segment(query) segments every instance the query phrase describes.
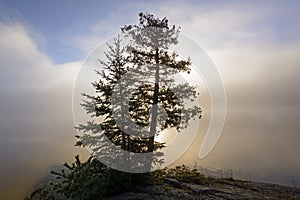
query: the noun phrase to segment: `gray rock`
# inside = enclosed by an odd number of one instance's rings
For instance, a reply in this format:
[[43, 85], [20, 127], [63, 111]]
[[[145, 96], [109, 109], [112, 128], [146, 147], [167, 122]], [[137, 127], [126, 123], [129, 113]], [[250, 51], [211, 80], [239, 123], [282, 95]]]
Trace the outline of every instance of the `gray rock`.
[[117, 195], [113, 197], [107, 198], [110, 200], [130, 200], [134, 199], [147, 200], [152, 200], [156, 199], [152, 197], [152, 195], [146, 193], [142, 193], [126, 192], [128, 193], [124, 193], [120, 195]]
[[175, 179], [167, 178], [165, 178], [163, 179], [166, 184], [168, 184], [173, 187], [181, 189], [182, 187], [182, 183], [178, 181]]
[[206, 195], [212, 192], [213, 191], [209, 188], [204, 186], [198, 185], [188, 184], [184, 184], [185, 187], [193, 192], [193, 193], [198, 194], [204, 194]]

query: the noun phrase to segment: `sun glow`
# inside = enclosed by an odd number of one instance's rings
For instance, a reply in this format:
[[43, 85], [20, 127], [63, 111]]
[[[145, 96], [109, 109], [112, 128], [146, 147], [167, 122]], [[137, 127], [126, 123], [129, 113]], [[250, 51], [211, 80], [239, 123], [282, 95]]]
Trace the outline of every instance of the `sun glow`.
[[176, 129], [169, 129], [165, 130], [161, 132], [155, 137], [155, 141], [163, 143], [165, 143], [167, 146], [173, 142], [177, 135], [177, 133]]

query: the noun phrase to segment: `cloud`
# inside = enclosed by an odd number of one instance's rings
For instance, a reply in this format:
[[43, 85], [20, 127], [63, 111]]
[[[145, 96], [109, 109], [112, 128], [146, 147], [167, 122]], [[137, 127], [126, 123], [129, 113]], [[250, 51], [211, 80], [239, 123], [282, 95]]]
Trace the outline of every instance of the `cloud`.
[[38, 49], [38, 47], [23, 26], [19, 24], [8, 25], [0, 22], [0, 45], [1, 53], [0, 58], [1, 62], [0, 66], [1, 74], [0, 73], [1, 83], [0, 87], [3, 89], [26, 88], [42, 88], [55, 82], [62, 82], [70, 84], [75, 77], [80, 65], [80, 62], [72, 62], [59, 65], [54, 65], [50, 59]]
[[[204, 46], [208, 49], [218, 48], [227, 48], [228, 46], [245, 45], [249, 45], [253, 43], [261, 42], [266, 43], [266, 42], [271, 43], [278, 39], [279, 35], [284, 35], [288, 28], [296, 30], [299, 32], [299, 27], [292, 24], [290, 18], [297, 17], [292, 14], [283, 13], [281, 5], [277, 4], [267, 6], [263, 4], [237, 3], [233, 3], [223, 4], [217, 5], [213, 3], [205, 5], [193, 5], [182, 3], [178, 4], [171, 9], [167, 6], [162, 6], [157, 11], [163, 13], [170, 18], [170, 22], [182, 26], [182, 33], [186, 34]], [[291, 17], [287, 19], [286, 15], [291, 15]], [[282, 27], [279, 31], [277, 26]], [[298, 37], [296, 33], [293, 37]], [[284, 4], [283, 7], [287, 7]]]
[[[21, 25], [17, 25], [9, 26], [2, 23], [0, 25], [0, 32], [1, 36], [0, 42], [1, 56], [0, 54], [1, 64], [1, 85], [3, 89], [5, 83], [7, 88], [26, 86], [30, 86], [37, 85], [43, 82], [47, 82], [47, 79], [51, 78], [52, 74], [50, 70], [51, 61], [44, 55], [39, 52], [36, 45], [32, 41], [24, 29]], [[48, 74], [50, 76], [45, 76]]]
[[[58, 65], [54, 65], [49, 57], [40, 51], [34, 40], [23, 25], [16, 23], [10, 24], [0, 23], [0, 72], [0, 124], [1, 130], [0, 153], [2, 158], [0, 175], [5, 182], [0, 182], [0, 193], [7, 193], [8, 189], [12, 189], [14, 196], [20, 192], [24, 194], [24, 190], [30, 189], [30, 184], [34, 184], [33, 179], [39, 180], [46, 172], [51, 165], [63, 162], [66, 159], [71, 160], [77, 150], [72, 148], [74, 142], [74, 135], [75, 131], [73, 127], [72, 114], [72, 94], [73, 84], [81, 64], [81, 62], [76, 61]], [[28, 185], [26, 189], [23, 185]]]
[[121, 32], [121, 28], [126, 24], [135, 23], [138, 15], [138, 11], [134, 12], [125, 12], [127, 5], [126, 8], [124, 7], [117, 9], [112, 13], [105, 16], [100, 20], [95, 23], [90, 25], [86, 30], [81, 30], [86, 34], [74, 34], [69, 38], [65, 38], [66, 43], [82, 51], [87, 54], [92, 50], [98, 45], [110, 38]]
[[[1, 61], [0, 86], [1, 102], [0, 107], [1, 115], [1, 122], [10, 121], [15, 122], [21, 120], [28, 122], [31, 121], [48, 120], [52, 118], [58, 119], [63, 118], [67, 115], [72, 120], [71, 108], [73, 84], [76, 79], [77, 74], [80, 68], [81, 62], [77, 61], [54, 65], [49, 57], [41, 52], [31, 38], [26, 30], [26, 28], [19, 24], [9, 24], [0, 23], [0, 49], [1, 53], [0, 57]], [[2, 128], [1, 135], [7, 135]], [[23, 134], [15, 131], [14, 135]], [[1, 127], [5, 127], [7, 124], [3, 123]]]

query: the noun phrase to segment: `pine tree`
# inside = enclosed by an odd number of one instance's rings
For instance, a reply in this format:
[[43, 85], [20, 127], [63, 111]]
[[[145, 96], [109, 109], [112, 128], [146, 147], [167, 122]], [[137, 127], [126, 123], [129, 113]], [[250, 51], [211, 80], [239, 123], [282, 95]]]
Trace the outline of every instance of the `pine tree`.
[[[144, 80], [144, 85], [140, 86], [140, 95], [147, 97], [139, 104], [150, 104], [153, 108], [151, 113], [150, 134], [148, 145], [148, 152], [153, 152], [155, 147], [155, 134], [157, 134], [158, 125], [161, 124], [158, 118], [159, 114], [157, 105], [162, 105], [167, 114], [167, 118], [162, 128], [161, 126], [159, 132], [167, 128], [175, 128], [178, 130], [182, 128], [187, 128], [191, 119], [197, 116], [201, 118], [201, 109], [197, 106], [189, 107], [184, 103], [188, 100], [195, 101], [197, 96], [197, 93], [194, 87], [187, 84], [175, 84], [175, 80], [170, 76], [180, 72], [190, 73], [190, 68], [191, 62], [189, 58], [186, 60], [182, 60], [176, 52], [169, 52], [169, 47], [178, 43], [179, 28], [169, 26], [167, 18], [159, 19], [150, 14], [139, 13], [139, 25], [128, 25], [121, 29], [131, 40], [130, 50], [131, 52], [131, 59], [129, 60], [135, 67], [139, 73], [143, 72], [149, 74], [153, 81], [146, 83]], [[176, 90], [179, 94], [180, 98], [172, 91]]]
[[[140, 165], [142, 161], [131, 162], [130, 152], [137, 153], [147, 153], [148, 138], [144, 138], [126, 133], [125, 128], [126, 121], [132, 118], [134, 122], [142, 126], [146, 126], [148, 124], [148, 120], [144, 120], [143, 116], [147, 117], [146, 113], [141, 113], [139, 106], [133, 106], [135, 105], [139, 105], [139, 98], [135, 98], [142, 95], [142, 93], [136, 93], [137, 96], [133, 95], [129, 100], [130, 109], [135, 115], [126, 116], [124, 109], [126, 105], [122, 96], [126, 93], [130, 92], [131, 88], [129, 88], [119, 79], [130, 70], [129, 61], [129, 57], [126, 52], [126, 48], [121, 45], [122, 41], [119, 35], [118, 37], [114, 39], [112, 44], [107, 44], [108, 50], [104, 53], [107, 60], [98, 60], [103, 67], [101, 71], [96, 70], [96, 72], [99, 76], [99, 81], [92, 84], [96, 91], [94, 96], [84, 93], [81, 94], [86, 98], [81, 105], [91, 117], [101, 118], [98, 120], [88, 121], [87, 124], [80, 124], [77, 129], [84, 132], [86, 133], [77, 137], [79, 140], [76, 145], [86, 147], [92, 150], [92, 155], [101, 160], [110, 163], [117, 163], [116, 168], [122, 167], [123, 168], [136, 167], [133, 165]], [[107, 142], [105, 142], [105, 136], [115, 145], [126, 151], [119, 151], [117, 152], [107, 146]], [[164, 144], [157, 142], [154, 143], [155, 148], [162, 148]], [[136, 77], [131, 77], [132, 83], [137, 82]], [[116, 118], [121, 119], [121, 123], [116, 123]], [[114, 93], [114, 101], [112, 104], [113, 98]], [[117, 88], [118, 91], [113, 91]]]
[[[126, 167], [133, 168], [142, 168], [141, 172], [150, 171], [153, 164], [160, 164], [164, 161], [159, 158], [162, 154], [154, 152], [159, 148], [163, 148], [165, 144], [155, 141], [155, 136], [161, 133], [163, 130], [175, 128], [178, 130], [188, 127], [189, 122], [192, 118], [201, 116], [201, 109], [197, 106], [192, 106], [186, 101], [195, 101], [197, 96], [195, 88], [186, 83], [176, 84], [174, 77], [172, 76], [180, 72], [190, 72], [190, 67], [191, 63], [190, 59], [184, 60], [179, 59], [179, 55], [175, 52], [169, 52], [170, 45], [176, 45], [178, 41], [179, 29], [174, 26], [169, 27], [167, 18], [160, 19], [156, 18], [152, 15], [140, 13], [139, 24], [126, 26], [121, 29], [129, 39], [130, 43], [125, 46], [121, 45], [122, 41], [119, 37], [114, 39], [113, 44], [108, 44], [108, 51], [104, 52], [106, 57], [106, 61], [99, 60], [99, 63], [104, 66], [104, 70], [97, 72], [100, 78], [99, 82], [94, 82], [93, 85], [96, 91], [96, 95], [82, 94], [86, 99], [82, 104], [87, 113], [99, 119], [98, 121], [89, 121], [86, 125], [81, 124], [78, 128], [86, 133], [78, 137], [77, 145], [89, 147], [95, 157], [104, 158], [106, 163], [117, 163], [116, 168]], [[119, 147], [124, 151], [118, 151], [110, 146], [107, 146], [106, 137], [117, 147]], [[144, 153], [144, 157], [136, 159], [136, 153]]]

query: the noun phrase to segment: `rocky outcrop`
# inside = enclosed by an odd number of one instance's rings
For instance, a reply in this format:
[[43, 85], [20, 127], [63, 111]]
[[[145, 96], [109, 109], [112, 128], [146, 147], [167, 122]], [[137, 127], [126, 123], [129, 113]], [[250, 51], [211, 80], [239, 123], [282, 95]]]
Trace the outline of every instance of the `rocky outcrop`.
[[114, 200], [180, 200], [185, 199], [189, 200], [208, 199], [227, 199], [225, 200], [243, 199], [300, 199], [300, 189], [277, 185], [273, 184], [259, 183], [229, 179], [214, 179], [210, 178], [206, 183], [201, 185], [197, 184], [187, 183], [181, 182], [175, 179], [164, 179], [163, 184], [154, 185], [146, 187], [138, 187], [133, 191], [120, 194], [107, 199]]

